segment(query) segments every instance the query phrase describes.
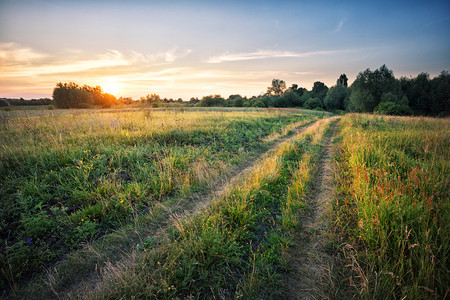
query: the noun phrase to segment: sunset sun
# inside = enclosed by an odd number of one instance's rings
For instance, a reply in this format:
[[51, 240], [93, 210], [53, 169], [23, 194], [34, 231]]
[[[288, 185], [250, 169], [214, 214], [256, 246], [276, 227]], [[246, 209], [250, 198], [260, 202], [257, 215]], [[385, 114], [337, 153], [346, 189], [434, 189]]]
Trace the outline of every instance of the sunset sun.
[[117, 95], [121, 92], [120, 83], [118, 83], [114, 81], [105, 81], [105, 82], [101, 84], [101, 86], [104, 92], [107, 93], [114, 95], [115, 96], [119, 96]]

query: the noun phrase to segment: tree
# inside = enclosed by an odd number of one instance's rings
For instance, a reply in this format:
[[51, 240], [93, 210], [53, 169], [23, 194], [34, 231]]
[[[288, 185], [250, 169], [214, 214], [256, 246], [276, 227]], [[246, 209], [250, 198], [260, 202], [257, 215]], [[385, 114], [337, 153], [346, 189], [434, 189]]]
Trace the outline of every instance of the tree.
[[308, 109], [315, 109], [320, 108], [318, 109], [323, 109], [323, 102], [319, 98], [313, 97], [311, 98], [310, 98], [304, 103], [304, 107]]
[[292, 86], [288, 88], [286, 92], [292, 92], [296, 93], [300, 98], [307, 90], [304, 88], [300, 87], [299, 88], [297, 84], [292, 84]]
[[219, 95], [209, 95], [211, 96], [206, 96], [201, 99], [197, 104], [197, 106], [205, 107], [220, 106], [224, 106], [226, 100]]
[[337, 80], [337, 86], [349, 87], [348, 86], [348, 79], [346, 75], [347, 74], [341, 74], [339, 78]]
[[327, 93], [325, 98], [324, 99], [324, 105], [327, 110], [345, 110], [346, 106], [347, 99], [349, 95], [348, 90], [344, 85], [340, 85], [338, 84], [330, 89]]
[[152, 107], [160, 107], [162, 102], [160, 96], [156, 94], [148, 94], [144, 97], [141, 97], [141, 102], [145, 103], [151, 106]]
[[393, 102], [381, 102], [375, 109], [376, 112], [380, 114], [389, 115], [396, 115], [401, 116], [410, 115], [412, 114], [412, 110], [410, 109], [408, 105], [395, 103]]
[[228, 104], [228, 106], [237, 107], [242, 107], [244, 102], [244, 100], [241, 95], [237, 94], [233, 95], [230, 95], [226, 101]]
[[431, 110], [432, 101], [431, 96], [431, 81], [428, 73], [421, 73], [415, 78], [410, 79], [403, 77], [400, 79], [400, 83], [402, 92], [406, 95], [408, 99], [409, 105], [415, 114], [424, 115], [430, 114]]
[[55, 86], [53, 93], [53, 100], [55, 101], [55, 105], [60, 108], [86, 108], [91, 107], [94, 103], [94, 98], [92, 93], [85, 89], [72, 82], [64, 84], [60, 82]]
[[443, 71], [439, 76], [434, 78], [431, 82], [431, 102], [430, 113], [433, 115], [448, 116], [450, 111], [450, 75], [447, 71]]
[[328, 87], [322, 82], [318, 81], [315, 81], [311, 93], [311, 94], [313, 98], [317, 98], [323, 101], [328, 91]]
[[401, 96], [400, 82], [394, 78], [393, 72], [384, 65], [372, 72], [370, 69], [366, 69], [364, 72], [360, 72], [351, 87], [352, 91], [350, 98], [352, 108], [360, 112], [372, 112], [377, 105], [381, 102], [381, 97], [384, 93], [391, 92], [397, 96]]
[[[297, 91], [293, 90], [288, 90], [284, 95], [283, 97], [285, 98], [286, 106], [289, 107], [298, 107], [302, 106], [301, 97]], [[302, 94], [303, 96], [303, 91]]]
[[53, 91], [53, 99], [55, 103], [56, 107], [63, 108], [88, 108], [94, 105], [105, 107], [109, 107], [113, 104], [117, 103], [115, 96], [109, 94], [103, 93], [103, 92], [100, 86], [92, 87], [86, 85], [82, 86], [72, 82], [62, 84], [64, 83], [58, 82], [56, 86]]
[[267, 90], [266, 94], [269, 95], [283, 95], [286, 90], [286, 85], [285, 81], [278, 79], [274, 79], [272, 80], [272, 84], [271, 86], [267, 88]]

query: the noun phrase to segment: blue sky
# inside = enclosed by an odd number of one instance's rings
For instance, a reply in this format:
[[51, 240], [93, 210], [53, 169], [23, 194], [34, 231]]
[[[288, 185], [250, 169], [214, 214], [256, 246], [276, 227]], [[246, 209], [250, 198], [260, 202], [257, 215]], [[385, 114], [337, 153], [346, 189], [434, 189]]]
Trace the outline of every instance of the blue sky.
[[415, 76], [421, 72], [427, 72], [433, 77], [450, 68], [450, 1], [203, 1], [68, 1], [20, 0], [10, 1], [0, 0], [0, 97], [49, 97], [56, 82], [74, 81], [81, 84], [100, 85], [117, 96], [138, 98], [148, 93], [157, 93], [164, 97], [181, 98], [200, 97], [211, 94], [226, 96], [236, 93], [248, 96], [262, 94], [273, 78], [283, 79], [290, 85], [295, 83], [308, 89], [319, 80], [332, 87], [340, 74], [346, 73], [352, 83], [359, 72], [368, 68], [375, 69], [385, 64], [398, 76]]

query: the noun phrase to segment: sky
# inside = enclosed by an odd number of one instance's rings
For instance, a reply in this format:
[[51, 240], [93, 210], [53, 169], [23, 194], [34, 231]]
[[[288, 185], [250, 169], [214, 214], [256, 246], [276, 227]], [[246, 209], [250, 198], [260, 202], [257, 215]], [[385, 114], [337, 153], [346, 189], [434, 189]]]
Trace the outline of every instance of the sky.
[[163, 97], [188, 100], [195, 97], [217, 94], [227, 97], [231, 94], [250, 96], [263, 94], [274, 78], [285, 80], [288, 86], [295, 84], [310, 90], [315, 81], [322, 81], [329, 87], [334, 86], [339, 75], [345, 73], [351, 84], [360, 72], [368, 68], [375, 70], [385, 63], [395, 76], [415, 76], [424, 71], [433, 77], [450, 68], [450, 1], [403, 1], [397, 0], [383, 1], [274, 1], [154, 0], [144, 1], [130, 0], [124, 1], [0, 0], [0, 97], [15, 98], [33, 98], [50, 97], [57, 82], [75, 82], [81, 85], [102, 86], [105, 91], [115, 95], [137, 99], [147, 94], [155, 93]]

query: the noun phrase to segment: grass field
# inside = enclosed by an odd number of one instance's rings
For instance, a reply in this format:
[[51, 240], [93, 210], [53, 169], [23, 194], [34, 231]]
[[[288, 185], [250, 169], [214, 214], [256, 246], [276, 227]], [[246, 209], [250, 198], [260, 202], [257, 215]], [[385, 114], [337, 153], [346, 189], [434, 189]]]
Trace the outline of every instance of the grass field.
[[280, 136], [292, 134], [294, 129], [317, 119], [319, 114], [282, 111], [243, 110], [193, 110], [149, 110], [139, 111], [133, 110], [61, 111], [3, 112], [0, 119], [0, 196], [2, 200], [0, 212], [2, 288], [15, 287], [17, 282], [51, 264], [60, 260], [69, 252], [149, 212], [155, 204], [187, 196], [194, 192], [206, 189], [231, 166], [242, 163], [250, 154], [271, 144]]
[[339, 228], [345, 252], [352, 267], [350, 276], [352, 289], [359, 297], [375, 299], [443, 299], [449, 296], [449, 226], [450, 222], [449, 207], [449, 155], [450, 135], [448, 119], [382, 117], [350, 114], [344, 117], [341, 122], [340, 142], [338, 148], [338, 176], [337, 180], [342, 197], [335, 203], [336, 223]]
[[[393, 299], [445, 299], [449, 294], [448, 246], [449, 226], [449, 150], [450, 139], [448, 119], [389, 117], [348, 113], [338, 121], [327, 113], [292, 109], [220, 109], [184, 108], [180, 109], [41, 110], [0, 112], [0, 252], [2, 297], [15, 298], [52, 298], [56, 297], [89, 299], [152, 298], [157, 299], [190, 298], [226, 298], [259, 299], [294, 298], [305, 294], [287, 291], [283, 283], [297, 266], [291, 264], [292, 251], [315, 244], [324, 246], [303, 253], [326, 252], [335, 257], [336, 266], [323, 266], [318, 261], [314, 267], [329, 270], [330, 281], [325, 292], [332, 298]], [[326, 224], [310, 219], [318, 214], [315, 202], [321, 186], [334, 189]], [[332, 229], [334, 240], [316, 243], [313, 232]], [[330, 185], [319, 173], [326, 167], [335, 175]], [[302, 228], [307, 224], [324, 224], [323, 228]], [[335, 160], [324, 160], [325, 152]], [[333, 151], [328, 147], [333, 139]]]

